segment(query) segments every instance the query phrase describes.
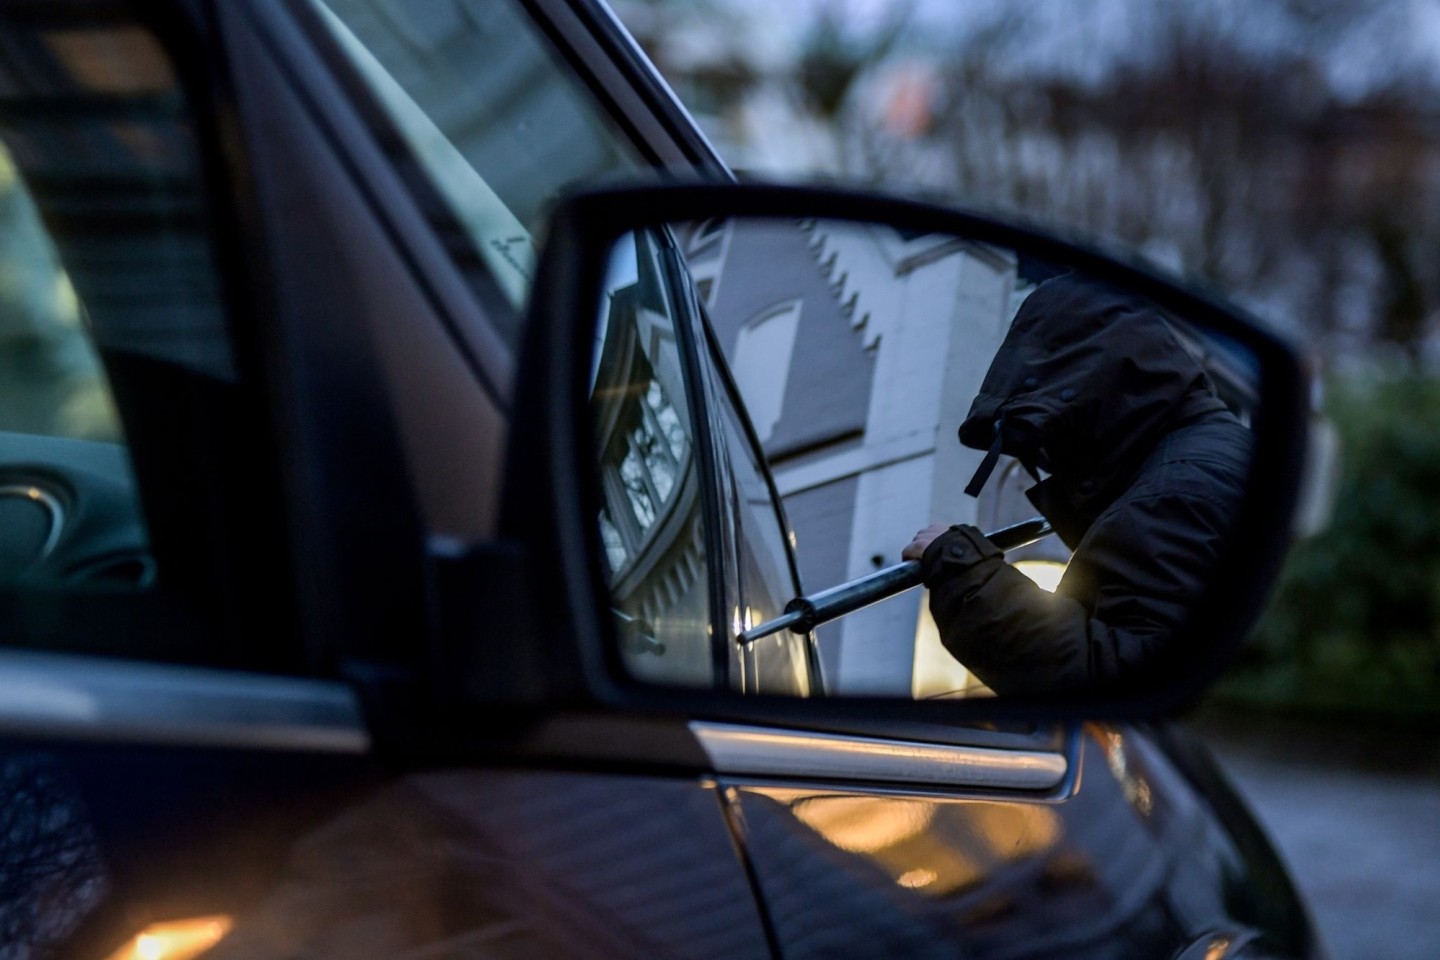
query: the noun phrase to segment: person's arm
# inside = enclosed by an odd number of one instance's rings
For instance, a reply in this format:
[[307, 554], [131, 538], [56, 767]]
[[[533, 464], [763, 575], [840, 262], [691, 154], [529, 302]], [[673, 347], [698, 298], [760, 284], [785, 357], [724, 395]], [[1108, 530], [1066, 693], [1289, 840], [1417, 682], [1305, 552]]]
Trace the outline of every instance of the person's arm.
[[[930, 541], [921, 558], [931, 609], [945, 647], [998, 694], [1060, 694], [1094, 690], [1138, 681], [1174, 654], [1167, 643], [1209, 580], [1230, 515], [1224, 507], [1204, 497], [1177, 494], [1129, 501], [1097, 520], [1079, 545], [1057, 593], [1051, 595], [1003, 561], [1003, 554], [974, 527], [956, 526]], [[1090, 598], [1089, 605], [1072, 598]]]
[[924, 581], [930, 592], [929, 605], [945, 648], [998, 695], [1046, 693], [1077, 689], [1089, 683], [1087, 614], [1077, 601], [1048, 593], [1004, 561], [1002, 553], [975, 527], [961, 524], [932, 540], [921, 559]]

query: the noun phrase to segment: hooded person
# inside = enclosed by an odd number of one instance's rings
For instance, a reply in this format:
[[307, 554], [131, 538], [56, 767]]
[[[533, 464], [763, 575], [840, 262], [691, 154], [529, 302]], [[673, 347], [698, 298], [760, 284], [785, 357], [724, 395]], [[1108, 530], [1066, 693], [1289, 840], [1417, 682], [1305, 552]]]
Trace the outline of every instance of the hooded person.
[[1026, 494], [1074, 554], [1053, 596], [1002, 560], [1002, 553], [974, 526], [928, 527], [902, 553], [921, 562], [931, 607], [944, 647], [998, 694], [1059, 695], [1130, 688], [1186, 655], [1169, 642], [1203, 592], [1240, 502], [1251, 451], [1251, 435], [1219, 398], [1209, 377], [1151, 303], [1097, 282], [1066, 275], [1043, 282], [1023, 302], [958, 433], [962, 444], [988, 452], [966, 492], [977, 496], [1002, 453], [1017, 459], [1038, 481]]

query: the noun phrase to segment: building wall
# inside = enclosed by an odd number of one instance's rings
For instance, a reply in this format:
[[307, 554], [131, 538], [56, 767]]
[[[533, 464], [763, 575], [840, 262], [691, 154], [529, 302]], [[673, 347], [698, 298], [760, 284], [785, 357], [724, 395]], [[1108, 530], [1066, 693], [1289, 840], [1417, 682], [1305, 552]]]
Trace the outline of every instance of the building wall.
[[[851, 531], [859, 483], [858, 476], [851, 476], [792, 494], [783, 500], [788, 522], [795, 535], [797, 555], [803, 587], [809, 592], [843, 582], [847, 577]], [[841, 629], [839, 625], [824, 625], [818, 634], [822, 660], [827, 677], [836, 677], [840, 662]]]
[[875, 366], [875, 356], [864, 348], [863, 335], [846, 320], [825, 273], [810, 247], [810, 237], [792, 221], [751, 221], [730, 226], [723, 251], [723, 271], [712, 288], [708, 304], [715, 330], [728, 357], [733, 360], [742, 329], [777, 307], [799, 300], [799, 319], [792, 355], [782, 386], [781, 416], [770, 436], [762, 439], [772, 466], [801, 453], [864, 431]]

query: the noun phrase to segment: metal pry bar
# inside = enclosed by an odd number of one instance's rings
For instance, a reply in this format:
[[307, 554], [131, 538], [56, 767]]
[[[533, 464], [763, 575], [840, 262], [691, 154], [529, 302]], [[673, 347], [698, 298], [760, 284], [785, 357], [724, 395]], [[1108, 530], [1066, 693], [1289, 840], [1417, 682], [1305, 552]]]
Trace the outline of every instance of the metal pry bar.
[[[803, 635], [820, 625], [921, 585], [921, 562], [911, 560], [894, 565], [868, 575], [807, 596], [796, 597], [787, 604], [783, 615], [742, 632], [737, 637], [737, 642], [746, 645], [787, 629]], [[1013, 550], [1049, 536], [1054, 530], [1044, 517], [1036, 517], [986, 534], [987, 538], [1003, 551]]]

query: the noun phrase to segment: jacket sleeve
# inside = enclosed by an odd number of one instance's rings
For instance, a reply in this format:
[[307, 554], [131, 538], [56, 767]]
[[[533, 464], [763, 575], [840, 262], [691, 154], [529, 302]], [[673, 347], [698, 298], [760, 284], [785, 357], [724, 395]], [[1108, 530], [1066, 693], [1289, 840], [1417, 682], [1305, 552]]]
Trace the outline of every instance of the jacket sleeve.
[[[1006, 563], [998, 550], [973, 527], [955, 527], [931, 543], [922, 561], [931, 610], [946, 648], [998, 694], [1063, 694], [1114, 688], [1141, 680], [1181, 651], [1171, 649], [1170, 640], [1203, 589], [1219, 553], [1229, 513], [1223, 506], [1205, 497], [1179, 493], [1134, 500], [1098, 519], [1080, 543], [1055, 595], [1042, 589]], [[1087, 604], [1074, 598], [1094, 598]]]

